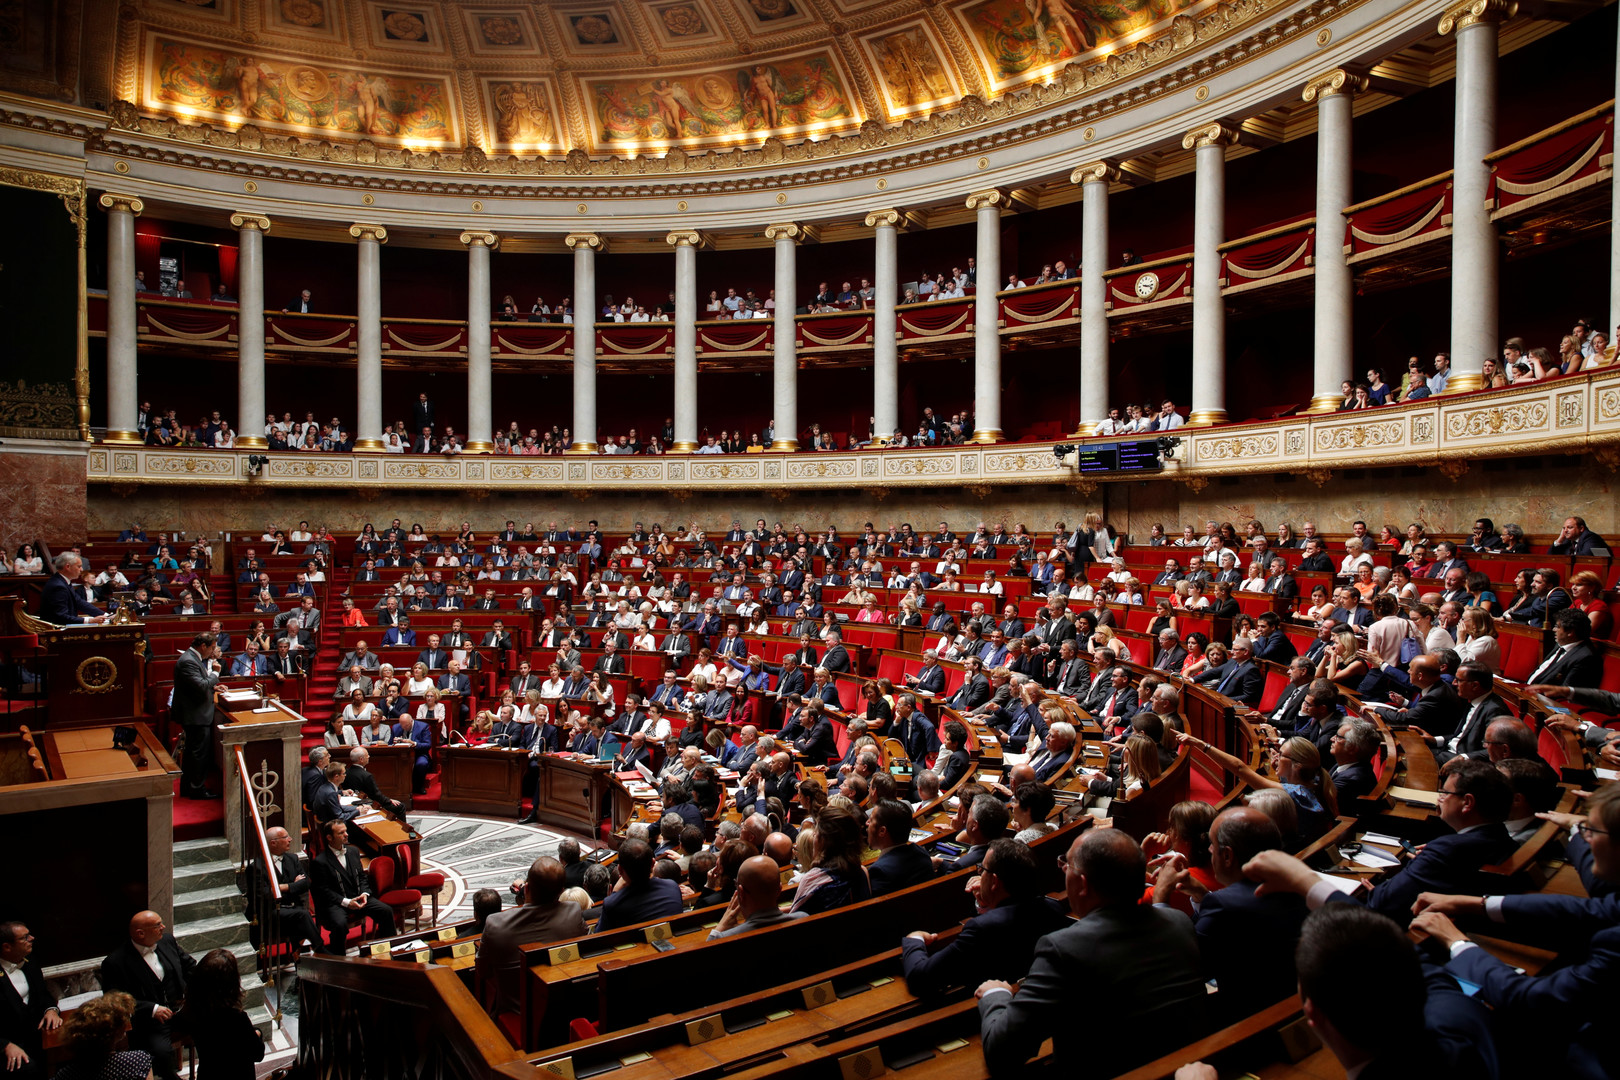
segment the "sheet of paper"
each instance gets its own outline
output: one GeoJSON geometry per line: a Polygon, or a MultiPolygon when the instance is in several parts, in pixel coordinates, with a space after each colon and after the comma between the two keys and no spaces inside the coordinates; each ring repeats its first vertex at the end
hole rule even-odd
{"type": "Polygon", "coordinates": [[[1620,780],[1620,770],[1600,768],[1595,768],[1593,772],[1601,779],[1612,781],[1616,780],[1620,780]]]}
{"type": "Polygon", "coordinates": [[[1395,837],[1380,833],[1372,832],[1366,832],[1361,835],[1360,839],[1365,842],[1369,842],[1399,848],[1401,844],[1399,839],[1395,837]]]}
{"type": "Polygon", "coordinates": [[[1404,802],[1432,807],[1438,807],[1438,796],[1437,792],[1393,786],[1388,790],[1391,797],[1404,802]]]}
{"type": "Polygon", "coordinates": [[[1329,884],[1338,891],[1348,894],[1355,891],[1361,883],[1359,878],[1336,875],[1318,872],[1318,877],[1329,884]]]}
{"type": "Polygon", "coordinates": [[[1372,849],[1364,849],[1350,857],[1351,861],[1359,865],[1376,868],[1399,866],[1399,860],[1372,849]]]}

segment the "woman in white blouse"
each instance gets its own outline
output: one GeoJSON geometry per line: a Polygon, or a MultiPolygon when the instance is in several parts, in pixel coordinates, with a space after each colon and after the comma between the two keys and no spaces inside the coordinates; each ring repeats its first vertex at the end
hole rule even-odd
{"type": "Polygon", "coordinates": [[[418,662],[413,665],[406,689],[407,696],[414,697],[423,696],[433,689],[434,684],[424,663],[418,662]]]}
{"type": "Polygon", "coordinates": [[[1340,575],[1346,577],[1354,579],[1356,568],[1362,565],[1373,565],[1373,557],[1365,552],[1362,540],[1356,537],[1350,537],[1345,541],[1346,556],[1341,563],[1340,575]]]}
{"type": "Polygon", "coordinates": [[[19,549],[13,564],[13,571],[19,575],[38,575],[43,573],[43,559],[36,554],[31,544],[23,544],[19,549]]]}
{"type": "Polygon", "coordinates": [[[518,711],[518,718],[524,723],[544,723],[550,721],[550,710],[543,704],[541,690],[530,689],[526,694],[524,703],[518,711]]]}
{"type": "Polygon", "coordinates": [[[415,719],[428,723],[431,729],[437,732],[440,744],[446,743],[449,736],[445,724],[446,710],[444,705],[440,702],[438,689],[430,687],[425,694],[424,701],[416,708],[415,719]]]}
{"type": "Polygon", "coordinates": [[[607,682],[603,675],[600,671],[592,671],[590,675],[590,683],[587,687],[584,694],[585,699],[593,703],[599,703],[603,705],[605,714],[611,716],[615,714],[615,691],[611,683],[607,682]]]}
{"type": "Polygon", "coordinates": [[[1174,541],[1173,546],[1184,547],[1204,546],[1202,542],[1195,534],[1193,526],[1188,525],[1183,528],[1182,535],[1174,541]]]}
{"type": "Polygon", "coordinates": [[[390,431],[385,442],[385,452],[392,454],[404,454],[404,447],[397,431],[390,431]]]}
{"type": "Polygon", "coordinates": [[[657,642],[655,637],[644,622],[639,627],[631,642],[631,649],[652,652],[657,650],[657,642]]]}
{"type": "Polygon", "coordinates": [[[1463,662],[1480,663],[1492,670],[1499,670],[1500,650],[1494,618],[1481,607],[1465,608],[1459,624],[1459,639],[1455,649],[1463,662]]]}
{"type": "Polygon", "coordinates": [[[1264,571],[1261,565],[1261,560],[1257,558],[1251,564],[1248,571],[1248,576],[1238,587],[1239,591],[1254,592],[1266,592],[1266,579],[1264,571]]]}
{"type": "Polygon", "coordinates": [[[706,682],[712,682],[716,676],[717,668],[712,659],[712,652],[707,646],[699,650],[696,661],[688,673],[694,679],[701,674],[706,682]]]}
{"type": "Polygon", "coordinates": [[[621,600],[617,602],[612,624],[618,629],[628,633],[639,629],[641,621],[640,615],[632,611],[627,601],[621,600]]]}
{"type": "Polygon", "coordinates": [[[561,675],[558,663],[551,663],[548,668],[548,677],[541,683],[541,695],[546,698],[561,698],[565,681],[561,675]]]}
{"type": "Polygon", "coordinates": [[[364,691],[357,686],[351,693],[350,700],[343,709],[341,715],[329,718],[324,736],[324,744],[329,748],[361,745],[355,732],[367,725],[377,708],[365,699],[364,691]]]}

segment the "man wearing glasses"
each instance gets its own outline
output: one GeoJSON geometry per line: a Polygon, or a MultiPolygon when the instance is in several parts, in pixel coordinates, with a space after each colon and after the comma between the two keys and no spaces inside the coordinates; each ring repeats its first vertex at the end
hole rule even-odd
{"type": "Polygon", "coordinates": [[[4,1053],[4,1067],[9,1077],[45,1077],[47,1070],[42,1044],[42,1033],[61,1027],[62,1019],[37,963],[27,962],[36,940],[24,923],[3,921],[0,925],[0,1046],[4,1053]]]}
{"type": "Polygon", "coordinates": [[[1481,868],[1506,860],[1516,848],[1503,825],[1512,806],[1512,786],[1491,763],[1468,758],[1455,758],[1442,767],[1438,804],[1439,816],[1455,832],[1430,840],[1404,868],[1369,891],[1345,895],[1296,858],[1278,851],[1263,852],[1245,866],[1245,875],[1263,884],[1268,892],[1289,891],[1304,895],[1312,910],[1331,900],[1343,899],[1363,905],[1405,926],[1411,919],[1416,899],[1423,893],[1464,894],[1477,897],[1502,882],[1501,875],[1486,875],[1481,868]]]}

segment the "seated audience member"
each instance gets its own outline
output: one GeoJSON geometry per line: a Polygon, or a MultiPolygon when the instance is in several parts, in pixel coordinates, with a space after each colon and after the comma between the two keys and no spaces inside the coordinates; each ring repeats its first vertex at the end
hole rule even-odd
{"type": "Polygon", "coordinates": [[[904,803],[887,800],[876,803],[867,813],[867,843],[882,854],[867,869],[872,895],[877,896],[903,889],[930,879],[933,875],[932,863],[928,853],[910,840],[912,810],[904,803]]]}
{"type": "Polygon", "coordinates": [[[1330,774],[1335,790],[1338,805],[1342,813],[1355,813],[1360,798],[1371,793],[1377,784],[1377,776],[1371,764],[1380,743],[1377,727],[1364,720],[1346,719],[1331,738],[1330,751],[1334,761],[1330,774]]]}
{"type": "MultiPolygon", "coordinates": [[[[130,1044],[140,1045],[140,1038],[133,1029],[142,1023],[142,1014],[152,1015],[151,1002],[139,1003],[131,993],[108,989],[103,995],[81,1005],[63,1027],[63,1040],[72,1059],[54,1074],[62,1080],[102,1080],[109,1077],[133,1077],[174,1076],[174,1050],[168,1050],[168,1059],[160,1065],[157,1056],[145,1049],[129,1049],[130,1044]]],[[[7,1076],[34,1076],[26,1065],[8,1071],[7,1076]]],[[[43,1059],[36,1075],[44,1075],[43,1059]]],[[[165,1005],[159,1009],[165,1013],[171,1012],[165,1005]]]]}
{"type": "MultiPolygon", "coordinates": [[[[136,1003],[128,1044],[151,1055],[151,1068],[156,1075],[172,1080],[178,1075],[171,1037],[171,1018],[184,1000],[189,979],[196,965],[192,957],[181,947],[158,913],[144,910],[130,919],[127,939],[112,950],[102,962],[99,973],[100,988],[109,994],[119,992],[130,995],[136,1003]]],[[[98,1075],[87,1071],[86,1080],[98,1075]]]]}
{"type": "Polygon", "coordinates": [[[653,876],[653,851],[645,841],[627,840],[619,849],[617,864],[621,885],[607,897],[593,932],[601,932],[618,927],[678,914],[685,909],[677,882],[653,876]]]}
{"type": "MultiPolygon", "coordinates": [[[[991,841],[1000,838],[1005,832],[1010,816],[1007,806],[993,795],[979,794],[964,806],[967,811],[962,822],[969,847],[953,860],[938,855],[933,858],[936,873],[947,873],[977,865],[982,859],[991,841]]],[[[978,791],[983,791],[975,785],[968,785],[978,791]]],[[[966,800],[965,792],[961,797],[966,800]]]]}
{"type": "Polygon", "coordinates": [[[1620,921],[1613,887],[1620,879],[1613,837],[1620,829],[1620,784],[1604,786],[1585,802],[1586,815],[1543,814],[1563,827],[1575,826],[1570,852],[1588,845],[1596,880],[1610,891],[1588,887],[1589,898],[1547,893],[1526,896],[1419,894],[1413,926],[1449,950],[1448,972],[1480,988],[1477,998],[1514,1022],[1497,1027],[1505,1060],[1502,1075],[1553,1074],[1574,1077],[1602,1077],[1620,1074],[1620,1051],[1607,1028],[1608,1014],[1601,1006],[1616,983],[1614,958],[1620,950],[1620,921]],[[1491,936],[1521,939],[1561,950],[1559,962],[1537,975],[1525,975],[1472,942],[1458,924],[1491,936]]]}
{"type": "Polygon", "coordinates": [[[1406,925],[1412,918],[1414,901],[1424,892],[1480,896],[1503,883],[1502,875],[1482,873],[1482,868],[1501,862],[1512,854],[1514,847],[1503,824],[1512,806],[1512,789],[1506,778],[1490,763],[1459,757],[1442,767],[1439,812],[1443,822],[1455,831],[1429,840],[1409,863],[1372,889],[1340,894],[1297,858],[1278,851],[1263,852],[1244,867],[1245,875],[1265,885],[1269,893],[1289,891],[1303,895],[1313,910],[1331,899],[1347,899],[1406,925]]]}
{"type": "Polygon", "coordinates": [[[350,928],[370,919],[376,936],[389,937],[396,931],[392,910],[377,897],[369,872],[361,867],[359,850],[348,845],[348,828],[343,820],[329,820],[320,827],[327,847],[311,861],[310,868],[317,922],[329,932],[328,952],[340,953],[345,950],[350,928]]]}
{"type": "Polygon", "coordinates": [[[978,986],[987,979],[1020,980],[1026,976],[1039,939],[1068,925],[1062,906],[1041,892],[1042,875],[1030,847],[1014,839],[995,839],[980,865],[980,872],[968,883],[978,914],[966,922],[956,937],[935,950],[940,935],[921,931],[907,935],[902,944],[902,966],[908,988],[916,995],[933,995],[953,986],[978,986]]]}
{"type": "Polygon", "coordinates": [[[807,912],[795,910],[784,911],[779,907],[781,896],[780,868],[769,856],[757,855],[745,859],[737,869],[734,890],[719,924],[709,933],[708,940],[716,940],[750,932],[805,917],[807,912]]]}
{"type": "Polygon", "coordinates": [[[0,1050],[4,1051],[6,1066],[11,1075],[21,1078],[37,1078],[46,1076],[47,1069],[43,1046],[43,1034],[58,1029],[62,1024],[62,1017],[38,963],[27,963],[36,941],[24,923],[0,921],[0,968],[8,978],[12,992],[0,1000],[0,1050]]]}
{"type": "Polygon", "coordinates": [[[478,975],[485,988],[486,1006],[493,1016],[519,1009],[519,980],[525,972],[520,945],[584,936],[587,930],[579,905],[559,899],[568,881],[563,863],[544,855],[533,862],[519,890],[521,904],[515,908],[492,915],[486,921],[477,960],[478,975]]]}
{"type": "Polygon", "coordinates": [[[1173,1030],[1176,1042],[1192,1042],[1207,1033],[1207,995],[1200,969],[1200,956],[1194,928],[1180,912],[1140,903],[1146,868],[1142,851],[1129,835],[1119,830],[1093,828],[1074,842],[1065,859],[1065,885],[1070,909],[1079,920],[1038,940],[1028,974],[1016,989],[1005,980],[988,980],[977,986],[983,1054],[993,1076],[1017,1076],[1045,1039],[1052,1038],[1054,1066],[1068,1075],[1114,1076],[1163,1052],[1157,1041],[1140,1037],[1149,1031],[1173,1030]],[[1098,1038],[1095,1031],[1071,1021],[1085,1001],[1106,1001],[1110,1024],[1119,1036],[1098,1038]]]}
{"type": "Polygon", "coordinates": [[[799,881],[791,911],[815,914],[868,899],[871,895],[871,886],[860,859],[865,845],[859,810],[849,808],[841,799],[821,810],[816,819],[813,866],[799,881]]]}
{"type": "Polygon", "coordinates": [[[1221,887],[1208,892],[1193,874],[1169,859],[1159,868],[1154,887],[1154,902],[1164,904],[1171,889],[1187,892],[1198,900],[1194,922],[1205,976],[1218,986],[1216,1003],[1218,1015],[1229,1022],[1251,1014],[1257,1007],[1286,998],[1296,986],[1292,954],[1308,909],[1299,896],[1287,893],[1256,896],[1257,883],[1244,875],[1243,868],[1258,852],[1281,849],[1282,835],[1273,821],[1254,807],[1237,806],[1219,813],[1209,831],[1210,868],[1221,887]]]}

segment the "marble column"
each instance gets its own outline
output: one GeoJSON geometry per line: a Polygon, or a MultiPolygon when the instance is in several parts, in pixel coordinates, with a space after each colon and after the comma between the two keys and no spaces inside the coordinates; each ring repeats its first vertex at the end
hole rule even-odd
{"type": "Polygon", "coordinates": [[[1483,385],[1483,359],[1499,355],[1498,316],[1499,256],[1497,233],[1487,202],[1490,193],[1491,169],[1482,159],[1496,148],[1498,26],[1516,7],[1512,0],[1473,0],[1450,8],[1439,22],[1440,34],[1456,34],[1456,56],[1452,222],[1450,370],[1445,392],[1454,393],[1478,389],[1483,385]]]}
{"type": "Polygon", "coordinates": [[[489,453],[493,451],[493,412],[491,370],[491,320],[492,316],[490,254],[498,243],[498,237],[491,232],[468,231],[460,234],[460,241],[468,247],[468,428],[464,451],[470,453],[489,453]]]}
{"type": "Polygon", "coordinates": [[[235,212],[229,220],[238,230],[239,242],[237,295],[239,308],[238,326],[239,373],[236,447],[240,449],[262,449],[267,447],[267,439],[262,430],[265,414],[263,239],[272,224],[266,216],[235,212]]]}
{"type": "Polygon", "coordinates": [[[796,246],[812,236],[807,227],[799,223],[788,222],[768,225],[763,234],[774,243],[774,287],[775,302],[773,336],[773,438],[769,448],[776,451],[796,451],[800,445],[797,437],[799,429],[797,402],[797,325],[795,316],[797,304],[796,246]]]}
{"type": "Polygon", "coordinates": [[[1107,321],[1107,282],[1103,275],[1108,268],[1109,234],[1108,200],[1110,185],[1120,179],[1120,169],[1105,160],[1078,166],[1071,175],[1071,182],[1081,184],[1083,197],[1082,254],[1080,273],[1080,299],[1081,303],[1079,413],[1078,435],[1092,435],[1109,410],[1109,367],[1110,333],[1107,321]]]}
{"type": "Polygon", "coordinates": [[[100,196],[100,205],[108,211],[108,282],[107,347],[108,403],[105,442],[129,444],[143,442],[137,427],[139,406],[137,382],[137,306],[134,220],[144,209],[143,201],[133,196],[108,193],[100,196]]]}
{"type": "Polygon", "coordinates": [[[565,244],[574,252],[574,311],[573,334],[574,346],[572,444],[567,450],[571,453],[593,453],[597,450],[596,321],[597,315],[595,265],[595,255],[606,248],[606,239],[595,233],[575,233],[565,236],[565,244]]]}
{"type": "Polygon", "coordinates": [[[1314,339],[1313,398],[1307,411],[1317,413],[1335,412],[1343,400],[1341,385],[1344,380],[1354,380],[1353,327],[1354,285],[1343,242],[1347,226],[1343,210],[1352,203],[1352,102],[1354,94],[1365,88],[1366,79],[1337,68],[1308,81],[1302,96],[1307,104],[1315,102],[1318,110],[1314,264],[1314,339]]]}
{"type": "Polygon", "coordinates": [[[1007,193],[996,188],[972,193],[966,200],[967,208],[976,212],[976,285],[974,315],[975,338],[974,401],[974,429],[971,440],[976,443],[992,443],[1004,438],[1001,423],[1001,354],[997,292],[1000,281],[1000,216],[1009,201],[1007,193]]]}
{"type": "Polygon", "coordinates": [[[697,343],[696,336],[697,307],[696,252],[705,239],[700,232],[693,230],[670,231],[665,240],[675,248],[674,371],[673,440],[669,452],[690,453],[697,449],[697,343]]]}
{"type": "Polygon", "coordinates": [[[1221,258],[1218,248],[1224,240],[1224,162],[1226,146],[1237,141],[1237,130],[1217,121],[1189,132],[1183,139],[1183,148],[1196,151],[1193,292],[1193,337],[1191,426],[1225,422],[1225,311],[1221,288],[1221,258]]]}
{"type": "Polygon", "coordinates": [[[898,407],[899,387],[896,309],[899,289],[898,274],[897,235],[903,212],[894,208],[884,208],[868,213],[864,223],[874,230],[874,287],[873,334],[874,420],[873,439],[890,440],[899,430],[898,407]]]}
{"type": "Polygon", "coordinates": [[[349,232],[358,242],[357,358],[358,363],[357,418],[354,446],[355,452],[382,452],[381,280],[380,275],[380,247],[387,239],[386,229],[381,225],[358,223],[351,226],[349,232]]]}

